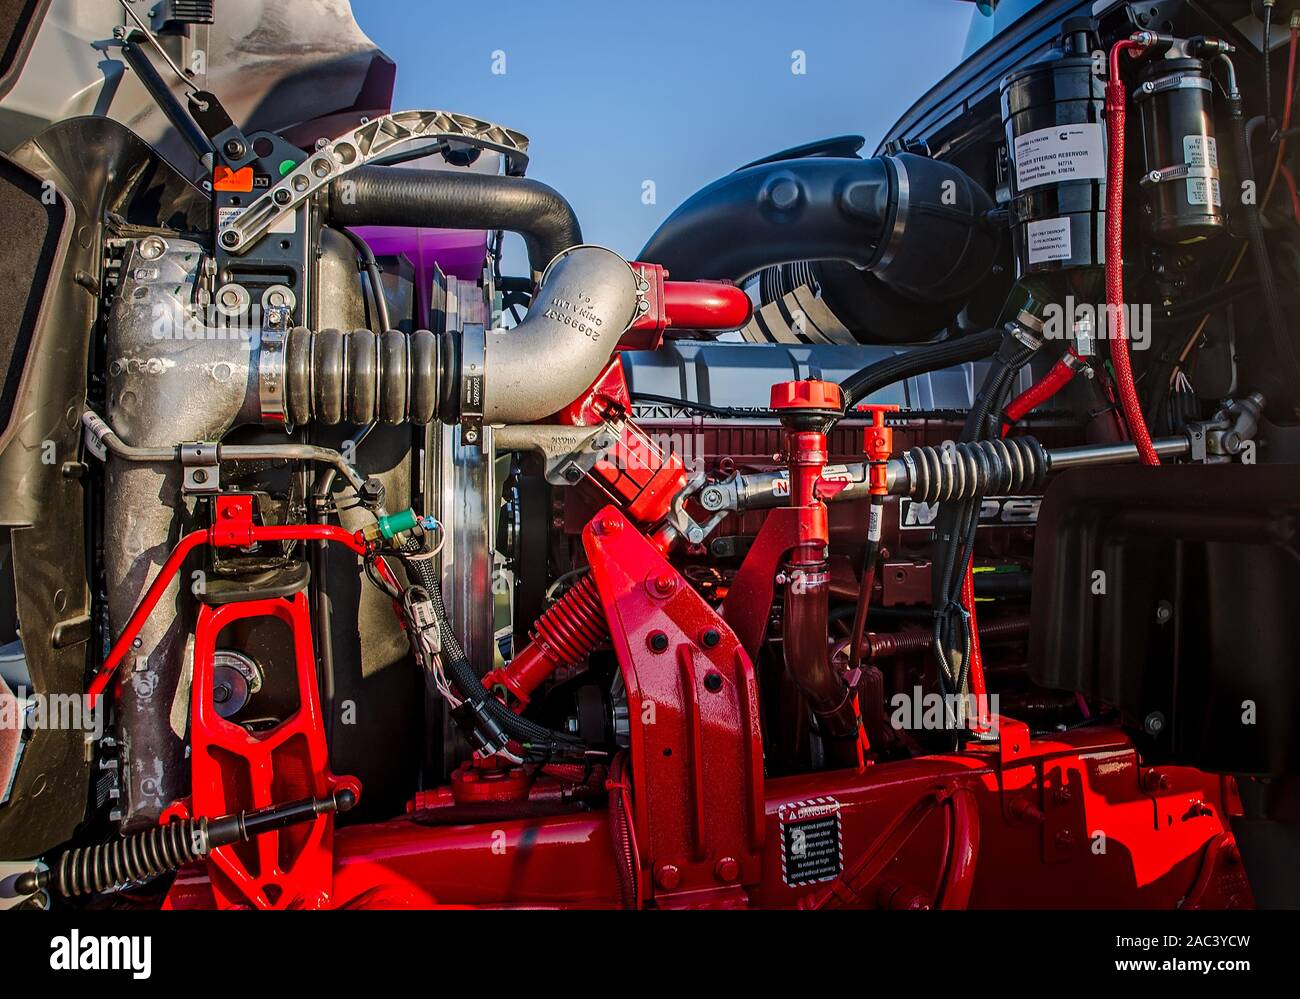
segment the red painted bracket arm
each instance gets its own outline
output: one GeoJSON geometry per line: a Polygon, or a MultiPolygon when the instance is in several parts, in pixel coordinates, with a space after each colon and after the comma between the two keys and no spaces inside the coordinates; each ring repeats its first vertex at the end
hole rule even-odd
{"type": "Polygon", "coordinates": [[[136,607],[121,634],[113,644],[87,691],[89,706],[93,708],[107,688],[114,673],[132,646],[142,627],[193,550],[204,543],[217,547],[245,547],[265,541],[303,540],[330,541],[342,544],[358,554],[364,554],[368,547],[359,536],[333,525],[299,525],[259,526],[252,523],[250,511],[229,508],[219,502],[217,523],[207,530],[200,530],[184,535],[173,549],[136,607]]]}

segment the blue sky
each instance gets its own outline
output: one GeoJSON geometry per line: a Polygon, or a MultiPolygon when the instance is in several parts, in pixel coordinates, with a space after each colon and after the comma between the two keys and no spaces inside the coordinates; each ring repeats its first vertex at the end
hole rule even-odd
{"type": "MultiPolygon", "coordinates": [[[[433,108],[467,113],[519,129],[531,138],[529,175],[554,186],[573,203],[587,239],[633,257],[661,221],[693,191],[745,162],[797,143],[848,132],[867,136],[868,150],[905,109],[958,62],[974,5],[956,0],[655,0],[460,0],[351,0],[360,27],[399,65],[393,108],[433,108]],[[796,50],[804,52],[803,74],[792,72],[796,50]],[[645,204],[645,181],[654,182],[654,204],[645,204]]],[[[511,240],[506,272],[524,273],[521,244],[511,240]]]]}

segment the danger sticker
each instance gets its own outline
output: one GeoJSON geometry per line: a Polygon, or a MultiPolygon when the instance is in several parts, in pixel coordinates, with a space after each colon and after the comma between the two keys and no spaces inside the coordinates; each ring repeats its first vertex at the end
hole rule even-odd
{"type": "Polygon", "coordinates": [[[1103,130],[1099,123],[1082,123],[1041,129],[1016,137],[1014,141],[1014,155],[1018,190],[1022,191],[1045,184],[1063,181],[1097,179],[1105,177],[1105,160],[1103,130]]]}
{"type": "Polygon", "coordinates": [[[1071,259],[1072,253],[1072,245],[1069,218],[1056,218],[1029,222],[1027,226],[1027,255],[1030,266],[1041,262],[1071,259]]]}
{"type": "Polygon", "coordinates": [[[832,880],[843,871],[843,842],[839,801],[830,796],[782,804],[778,810],[782,850],[782,879],[787,886],[795,887],[832,880]]]}

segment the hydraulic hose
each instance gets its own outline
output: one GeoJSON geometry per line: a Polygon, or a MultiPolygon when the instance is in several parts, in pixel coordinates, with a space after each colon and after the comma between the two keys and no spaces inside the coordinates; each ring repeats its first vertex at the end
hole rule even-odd
{"type": "Polygon", "coordinates": [[[846,413],[850,411],[859,403],[881,389],[902,380],[955,365],[985,358],[994,353],[1002,342],[1003,330],[994,329],[953,340],[914,348],[863,368],[841,382],[846,413]]]}
{"type": "Polygon", "coordinates": [[[1153,446],[1140,403],[1132,370],[1124,310],[1122,225],[1123,215],[1126,96],[1120,73],[1120,54],[1127,51],[1140,51],[1147,46],[1139,34],[1115,43],[1110,52],[1105,104],[1108,127],[1109,151],[1107,182],[1105,276],[1110,348],[1122,409],[1131,434],[1144,464],[1159,465],[1160,461],[1153,446]]]}
{"type": "Polygon", "coordinates": [[[582,243],[581,229],[571,206],[560,194],[545,184],[529,179],[457,171],[368,166],[356,168],[331,186],[330,221],[343,226],[357,225],[502,230],[518,233],[524,240],[535,277],[562,251],[582,243]]]}
{"type": "Polygon", "coordinates": [[[449,623],[449,618],[443,598],[437,572],[429,559],[407,559],[406,564],[427,592],[434,610],[448,672],[459,693],[472,708],[475,714],[544,758],[567,755],[582,749],[582,743],[565,734],[553,731],[517,715],[486,690],[449,623]]]}
{"type": "MultiPolygon", "coordinates": [[[[1242,212],[1245,223],[1247,242],[1255,268],[1264,307],[1266,322],[1277,358],[1285,365],[1285,370],[1291,378],[1300,377],[1300,361],[1287,334],[1287,326],[1264,234],[1256,199],[1243,199],[1242,212]]],[[[1228,98],[1229,116],[1233,132],[1235,152],[1241,183],[1253,182],[1253,166],[1250,154],[1242,98],[1233,74],[1228,98]]],[[[1219,56],[1223,61],[1228,62],[1227,56],[1219,56]]]]}
{"type": "Polygon", "coordinates": [[[1009,402],[1003,412],[1004,421],[1002,431],[1004,436],[1012,425],[1053,397],[1066,386],[1085,365],[1071,347],[1066,352],[1041,379],[1009,402]]]}

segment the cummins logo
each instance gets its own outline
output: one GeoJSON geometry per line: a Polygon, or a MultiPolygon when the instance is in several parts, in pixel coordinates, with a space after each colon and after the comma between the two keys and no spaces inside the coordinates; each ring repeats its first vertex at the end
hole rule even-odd
{"type": "MultiPolygon", "coordinates": [[[[1032,525],[1037,522],[1042,497],[1032,496],[1014,496],[1009,497],[985,498],[982,503],[979,518],[979,527],[1032,525]]],[[[915,502],[904,497],[899,504],[900,529],[930,529],[936,524],[940,508],[938,503],[915,502]]]]}
{"type": "Polygon", "coordinates": [[[68,936],[54,936],[51,941],[50,967],[57,971],[130,971],[135,980],[149,979],[151,973],[151,937],[134,935],[106,936],[82,935],[74,928],[68,936]]]}

